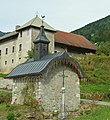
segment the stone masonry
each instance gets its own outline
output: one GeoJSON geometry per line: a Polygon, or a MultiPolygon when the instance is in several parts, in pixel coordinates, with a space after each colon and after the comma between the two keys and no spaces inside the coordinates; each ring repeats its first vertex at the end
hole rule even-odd
{"type": "MultiPolygon", "coordinates": [[[[19,104],[23,104],[25,98],[24,97],[22,93],[23,89],[25,88],[27,84],[34,84],[35,88],[33,92],[34,94],[35,92],[35,98],[39,100],[40,97],[40,100],[44,109],[44,110],[48,111],[52,111],[57,110],[59,111],[61,106],[61,95],[62,81],[62,77],[61,77],[64,66],[60,66],[53,69],[48,70],[44,75],[39,77],[35,77],[35,76],[30,78],[28,77],[16,79],[14,79],[14,82],[12,94],[12,101],[14,102],[16,98],[16,103],[19,104]]],[[[80,103],[80,94],[79,83],[79,79],[76,73],[72,71],[71,70],[70,68],[66,67],[65,74],[67,76],[69,76],[65,78],[65,101],[66,109],[68,110],[72,110],[77,109],[80,103]]]]}

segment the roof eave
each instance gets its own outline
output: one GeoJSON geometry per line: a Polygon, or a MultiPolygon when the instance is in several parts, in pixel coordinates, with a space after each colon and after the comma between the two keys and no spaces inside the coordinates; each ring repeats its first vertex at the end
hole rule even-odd
{"type": "Polygon", "coordinates": [[[62,42],[55,41],[55,43],[62,44],[68,46],[75,47],[79,48],[92,50],[96,51],[98,49],[94,48],[88,48],[77,46],[66,44],[62,42]]]}
{"type": "MultiPolygon", "coordinates": [[[[16,29],[16,31],[20,31],[24,30],[28,28],[35,28],[40,29],[40,27],[32,25],[28,25],[30,26],[24,26],[26,27],[16,29]]],[[[56,32],[56,30],[53,30],[45,28],[46,31],[52,32],[56,32]]]]}

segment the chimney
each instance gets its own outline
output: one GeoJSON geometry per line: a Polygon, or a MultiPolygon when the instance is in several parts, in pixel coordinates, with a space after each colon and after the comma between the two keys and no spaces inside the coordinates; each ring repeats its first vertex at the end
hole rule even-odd
{"type": "Polygon", "coordinates": [[[21,25],[16,25],[15,28],[16,31],[20,26],[21,25]]]}

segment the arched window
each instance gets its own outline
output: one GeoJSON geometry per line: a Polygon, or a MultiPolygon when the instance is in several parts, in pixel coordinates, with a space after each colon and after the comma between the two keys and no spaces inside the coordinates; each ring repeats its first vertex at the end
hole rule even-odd
{"type": "Polygon", "coordinates": [[[15,49],[14,45],[12,48],[12,53],[14,53],[15,49]]]}
{"type": "Polygon", "coordinates": [[[12,63],[14,63],[14,59],[12,59],[12,63]]]}
{"type": "Polygon", "coordinates": [[[5,61],[5,65],[7,65],[7,61],[5,61]]]}
{"type": "Polygon", "coordinates": [[[8,54],[8,48],[6,48],[6,53],[4,54],[8,54]]]}

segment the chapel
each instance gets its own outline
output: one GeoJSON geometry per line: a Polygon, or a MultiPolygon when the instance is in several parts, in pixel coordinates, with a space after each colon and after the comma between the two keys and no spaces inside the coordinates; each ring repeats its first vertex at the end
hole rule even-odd
{"type": "Polygon", "coordinates": [[[7,78],[13,79],[12,101],[12,104],[23,104],[27,101],[26,96],[30,96],[34,98],[39,101],[40,99],[40,102],[45,111],[52,111],[56,110],[59,111],[62,105],[62,91],[63,89],[63,94],[65,94],[64,102],[66,109],[70,111],[73,110],[77,109],[80,104],[80,80],[81,78],[85,78],[86,76],[78,63],[71,57],[69,55],[66,51],[62,52],[58,52],[51,54],[48,51],[49,44],[50,42],[47,37],[45,33],[45,30],[43,24],[42,24],[40,28],[40,30],[39,34],[33,42],[34,46],[34,54],[33,58],[29,59],[25,62],[15,67],[6,77],[7,78]]]}

